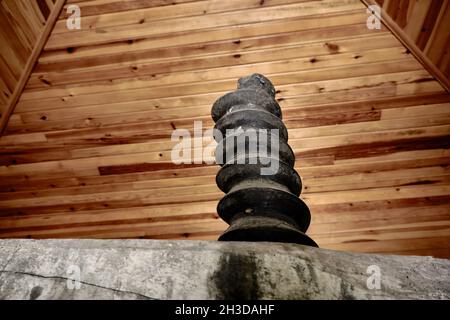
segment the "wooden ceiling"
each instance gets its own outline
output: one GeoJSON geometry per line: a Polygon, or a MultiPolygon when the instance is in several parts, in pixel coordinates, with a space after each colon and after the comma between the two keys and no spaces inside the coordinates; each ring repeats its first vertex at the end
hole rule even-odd
{"type": "Polygon", "coordinates": [[[386,25],[412,52],[416,57],[441,83],[448,90],[450,90],[450,10],[449,0],[362,0],[368,5],[378,5],[383,20],[386,25]]]}
{"type": "Polygon", "coordinates": [[[8,116],[4,116],[5,112],[9,109],[11,104],[15,104],[22,91],[27,79],[21,76],[28,70],[31,71],[33,67],[34,62],[38,56],[42,47],[36,45],[45,32],[46,24],[52,10],[61,10],[50,0],[40,0],[36,1],[22,0],[2,0],[0,3],[0,118],[2,118],[0,129],[5,126],[8,116]]]}
{"type": "Polygon", "coordinates": [[[65,26],[65,10],[61,13],[0,141],[0,237],[75,238],[216,239],[227,226],[216,215],[216,204],[223,195],[215,185],[216,165],[174,165],[169,157],[174,143],[169,139],[174,128],[192,129],[194,120],[202,120],[204,129],[211,128],[210,109],[215,99],[234,88],[239,77],[255,72],[263,73],[273,81],[297,159],[296,167],[304,181],[303,198],[312,211],[312,222],[308,233],[321,247],[348,251],[429,255],[450,258],[450,96],[384,25],[381,30],[368,30],[366,7],[358,0],[333,1],[263,0],[198,1],[188,0],[116,1],[77,1],[81,9],[81,30],[68,30],[65,26]]]}

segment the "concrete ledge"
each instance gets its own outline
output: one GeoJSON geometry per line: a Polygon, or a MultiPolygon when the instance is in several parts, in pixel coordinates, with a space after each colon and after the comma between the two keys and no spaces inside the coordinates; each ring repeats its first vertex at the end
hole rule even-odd
{"type": "Polygon", "coordinates": [[[390,256],[348,253],[307,247],[293,244],[196,241],[111,240],[0,240],[0,299],[234,299],[394,299],[450,299],[450,260],[435,259],[431,257],[399,256],[390,256]],[[376,289],[378,270],[381,288],[376,289]]]}

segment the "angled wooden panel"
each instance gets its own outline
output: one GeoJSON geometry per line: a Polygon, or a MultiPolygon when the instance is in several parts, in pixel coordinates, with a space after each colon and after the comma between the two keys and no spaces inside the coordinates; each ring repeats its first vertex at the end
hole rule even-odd
{"type": "Polygon", "coordinates": [[[5,0],[0,2],[0,68],[1,74],[0,91],[0,135],[4,131],[17,102],[27,82],[32,70],[64,3],[64,0],[59,0],[55,5],[51,2],[43,0],[33,1],[20,0],[16,1],[12,0],[5,0]]]}
{"type": "Polygon", "coordinates": [[[450,9],[448,0],[409,0],[405,1],[383,0],[361,0],[367,5],[377,5],[381,7],[383,23],[397,36],[402,43],[408,47],[429,72],[435,76],[448,91],[450,91],[449,57],[450,43],[450,9]]]}

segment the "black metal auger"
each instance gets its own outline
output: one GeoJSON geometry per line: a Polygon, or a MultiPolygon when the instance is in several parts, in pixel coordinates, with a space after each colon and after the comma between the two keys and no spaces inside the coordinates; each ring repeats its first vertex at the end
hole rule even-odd
{"type": "Polygon", "coordinates": [[[302,186],[300,177],[294,169],[295,157],[293,151],[287,143],[288,137],[287,129],[281,120],[282,116],[280,107],[275,98],[275,88],[267,78],[259,74],[254,74],[238,79],[237,90],[224,95],[215,102],[212,108],[212,118],[216,123],[215,128],[221,133],[214,136],[218,144],[216,151],[216,162],[222,165],[216,177],[217,186],[226,194],[219,203],[217,209],[219,216],[231,226],[219,237],[220,241],[261,241],[295,243],[313,246],[318,245],[305,233],[310,223],[310,213],[308,207],[299,197],[302,186]],[[278,169],[267,175],[267,171],[274,168],[278,169]]]}

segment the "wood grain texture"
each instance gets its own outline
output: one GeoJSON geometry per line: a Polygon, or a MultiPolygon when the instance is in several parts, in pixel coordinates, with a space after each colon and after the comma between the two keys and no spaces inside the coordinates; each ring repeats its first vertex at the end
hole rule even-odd
{"type": "Polygon", "coordinates": [[[388,0],[361,0],[367,5],[379,5],[381,9],[381,17],[383,22],[400,40],[405,45],[409,48],[416,57],[425,67],[432,74],[438,79],[449,93],[450,89],[450,9],[448,0],[404,0],[400,1],[388,0]]]}
{"type": "Polygon", "coordinates": [[[3,0],[0,4],[0,75],[0,118],[0,135],[2,134],[17,103],[43,47],[64,4],[64,0],[58,0],[55,5],[50,1],[3,0]]]}
{"type": "MultiPolygon", "coordinates": [[[[350,251],[429,255],[450,258],[450,95],[396,38],[388,29],[368,30],[366,7],[358,0],[336,1],[251,0],[227,1],[162,0],[142,1],[101,0],[81,1],[69,0],[66,5],[78,4],[82,11],[82,30],[64,29],[66,14],[63,10],[18,102],[0,142],[0,238],[69,238],[216,239],[227,225],[217,217],[216,206],[223,193],[216,187],[214,178],[219,166],[204,163],[212,157],[195,158],[199,163],[176,165],[171,161],[173,129],[193,130],[195,120],[202,121],[204,131],[214,125],[209,112],[215,99],[234,88],[239,77],[255,72],[263,73],[274,82],[296,160],[296,167],[304,182],[302,197],[312,210],[312,222],[309,232],[321,247],[350,251]]],[[[425,5],[428,13],[420,13],[425,26],[441,11],[425,5]]],[[[425,50],[427,41],[416,26],[409,26],[425,50]]],[[[196,140],[205,147],[211,138],[201,137],[196,140]]],[[[12,72],[0,85],[4,86],[15,76],[12,72]]]]}

